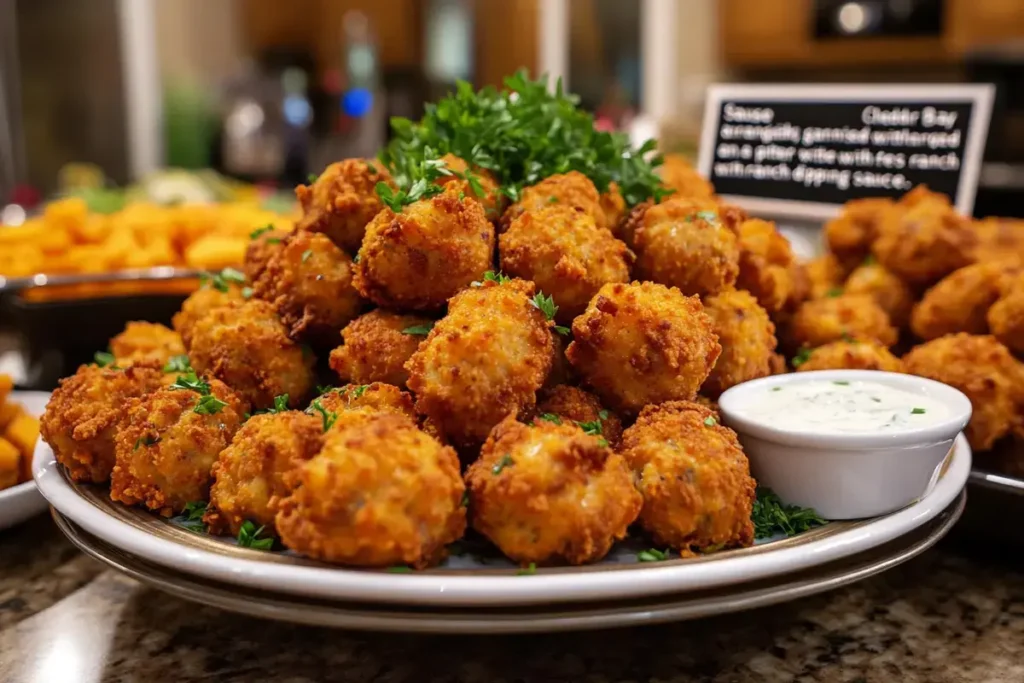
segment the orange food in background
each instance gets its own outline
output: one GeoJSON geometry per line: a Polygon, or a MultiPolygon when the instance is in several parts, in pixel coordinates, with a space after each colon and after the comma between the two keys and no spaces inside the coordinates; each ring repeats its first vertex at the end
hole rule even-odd
{"type": "Polygon", "coordinates": [[[12,377],[0,374],[0,490],[14,486],[31,478],[30,469],[31,460],[39,433],[39,420],[29,414],[17,403],[9,400],[13,385],[12,377]]]}

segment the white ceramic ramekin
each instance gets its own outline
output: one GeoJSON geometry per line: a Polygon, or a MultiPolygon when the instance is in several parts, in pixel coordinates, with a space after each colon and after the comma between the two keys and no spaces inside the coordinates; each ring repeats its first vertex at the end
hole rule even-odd
{"type": "Polygon", "coordinates": [[[829,370],[771,376],[732,387],[720,396],[719,405],[724,423],[736,431],[750,461],[752,473],[760,485],[769,487],[787,503],[813,508],[824,518],[834,520],[867,518],[893,512],[918,499],[933,486],[955,437],[964,429],[971,417],[971,403],[963,393],[948,385],[912,375],[862,370],[829,370]],[[814,380],[867,381],[886,385],[940,401],[949,408],[949,417],[941,422],[918,428],[884,433],[851,434],[781,429],[751,416],[749,405],[771,387],[814,380]]]}

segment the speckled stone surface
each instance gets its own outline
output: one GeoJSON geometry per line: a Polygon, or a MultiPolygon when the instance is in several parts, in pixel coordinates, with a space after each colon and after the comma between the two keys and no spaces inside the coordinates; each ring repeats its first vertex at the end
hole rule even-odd
{"type": "Polygon", "coordinates": [[[444,637],[367,634],[295,626],[234,615],[169,597],[118,575],[75,552],[46,516],[0,535],[0,681],[7,683],[177,682],[338,681],[510,683],[532,681],[571,681],[575,683],[708,681],[716,683],[902,681],[909,683],[1024,681],[1024,569],[967,554],[945,542],[920,557],[885,574],[841,590],[776,607],[695,622],[628,630],[512,637],[444,637]]]}

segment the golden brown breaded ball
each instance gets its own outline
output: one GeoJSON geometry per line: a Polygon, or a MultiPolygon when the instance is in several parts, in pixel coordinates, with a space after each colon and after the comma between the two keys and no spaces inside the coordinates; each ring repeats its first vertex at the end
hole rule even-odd
{"type": "Polygon", "coordinates": [[[408,378],[404,365],[426,337],[434,323],[433,319],[416,315],[405,315],[381,309],[376,309],[357,318],[348,324],[340,333],[344,343],[330,352],[330,366],[343,381],[359,384],[382,382],[404,387],[408,378]]]}
{"type": "Polygon", "coordinates": [[[672,401],[645,407],[634,425],[624,432],[622,454],[636,475],[637,486],[644,500],[639,522],[658,545],[667,545],[687,553],[697,550],[709,551],[722,548],[751,546],[754,539],[751,511],[755,496],[756,482],[750,477],[748,461],[734,431],[719,424],[714,412],[694,402],[672,401]]]}
{"type": "Polygon", "coordinates": [[[583,212],[561,205],[553,205],[536,210],[525,211],[512,221],[508,229],[498,237],[501,270],[511,276],[533,281],[542,292],[551,296],[558,307],[557,320],[566,325],[584,310],[592,297],[605,284],[612,282],[628,282],[633,255],[624,243],[614,238],[608,230],[597,227],[592,218],[583,212]]]}
{"type": "Polygon", "coordinates": [[[648,207],[634,222],[633,245],[637,257],[636,266],[637,277],[676,287],[684,294],[706,296],[734,287],[739,271],[739,247],[736,233],[721,220],[717,212],[708,210],[695,210],[690,199],[669,199],[660,204],[648,207]]]}
{"type": "MultiPolygon", "coordinates": [[[[773,353],[770,359],[770,375],[776,375],[787,374],[789,370],[788,369],[786,359],[784,355],[780,353],[773,353]]],[[[698,403],[700,398],[698,395],[698,403]]]]}
{"type": "Polygon", "coordinates": [[[341,565],[376,567],[405,564],[420,568],[434,564],[444,557],[445,546],[463,536],[466,524],[466,511],[462,504],[465,489],[456,453],[416,427],[410,419],[397,415],[379,414],[345,428],[329,430],[319,453],[303,464],[295,473],[296,488],[280,502],[275,522],[283,545],[303,555],[341,565]]]}
{"type": "Polygon", "coordinates": [[[622,458],[595,436],[585,434],[578,426],[565,423],[560,425],[541,420],[527,426],[510,417],[494,428],[476,461],[467,469],[466,480],[470,494],[471,524],[512,560],[524,565],[566,563],[577,565],[600,560],[607,554],[614,542],[626,536],[628,526],[637,518],[642,500],[633,485],[632,475],[622,458]]]}
{"type": "Polygon", "coordinates": [[[451,299],[446,316],[440,320],[406,365],[410,375],[408,386],[417,396],[416,407],[419,413],[430,418],[452,443],[462,448],[482,443],[492,428],[508,415],[531,410],[535,404],[537,390],[541,388],[552,366],[555,347],[550,322],[532,301],[536,291],[533,283],[514,279],[502,282],[484,281],[481,286],[468,288],[451,299]]]}
{"type": "Polygon", "coordinates": [[[283,241],[292,233],[284,230],[269,229],[257,232],[256,236],[251,239],[246,249],[243,264],[243,270],[249,282],[254,282],[260,275],[272,256],[282,248],[283,241]]]}
{"type": "Polygon", "coordinates": [[[1024,220],[1012,218],[1005,218],[989,217],[973,223],[973,228],[978,241],[975,251],[975,258],[978,262],[1015,260],[1019,262],[1024,262],[1024,220]]]}
{"type": "Polygon", "coordinates": [[[1024,354],[1024,273],[1006,281],[1002,296],[992,305],[987,314],[987,321],[992,334],[1001,342],[1018,354],[1024,354]]]}
{"type": "Polygon", "coordinates": [[[460,290],[481,279],[484,273],[493,268],[494,226],[487,220],[481,203],[469,197],[460,198],[453,190],[406,206],[399,215],[388,209],[381,211],[368,226],[356,269],[355,284],[362,296],[383,307],[401,310],[431,311],[441,309],[449,299],[460,290]]]}
{"type": "Polygon", "coordinates": [[[161,324],[139,321],[133,321],[126,324],[124,331],[110,340],[110,351],[114,355],[116,364],[123,367],[135,362],[152,361],[162,365],[167,363],[172,357],[185,354],[184,345],[179,334],[161,324]]]}
{"type": "Polygon", "coordinates": [[[285,240],[278,251],[271,258],[253,285],[254,297],[273,303],[291,338],[297,341],[320,344],[333,342],[340,329],[358,315],[362,302],[352,283],[354,266],[350,257],[323,235],[307,232],[296,232],[285,240]]]}
{"type": "Polygon", "coordinates": [[[837,296],[807,301],[798,309],[790,323],[788,330],[793,347],[816,347],[835,341],[853,338],[877,341],[888,348],[898,341],[898,331],[891,324],[888,316],[872,297],[865,295],[842,294],[837,296]]]}
{"type": "Polygon", "coordinates": [[[481,203],[489,220],[497,220],[501,215],[504,208],[505,196],[501,192],[499,183],[491,171],[478,167],[470,167],[465,160],[452,154],[447,154],[440,158],[449,170],[459,175],[441,176],[436,182],[447,190],[453,190],[457,194],[461,193],[477,200],[481,203]],[[479,194],[474,189],[474,185],[479,189],[479,194]]]}
{"type": "MultiPolygon", "coordinates": [[[[672,202],[672,206],[680,212],[686,213],[693,212],[705,212],[716,213],[725,225],[736,232],[740,221],[739,215],[731,210],[723,211],[724,206],[719,204],[714,198],[688,197],[669,195],[661,199],[661,203],[672,202]]],[[[635,235],[637,231],[645,222],[647,212],[653,207],[659,204],[650,199],[634,206],[619,225],[614,235],[635,250],[635,235]]]]}
{"type": "Polygon", "coordinates": [[[579,210],[590,216],[598,227],[611,228],[607,214],[601,202],[601,197],[595,185],[588,177],[577,171],[569,171],[568,173],[552,175],[531,186],[525,188],[521,191],[519,200],[510,206],[502,216],[499,226],[500,231],[506,230],[519,215],[526,211],[534,211],[553,205],[560,205],[579,210]]]}
{"type": "Polygon", "coordinates": [[[684,156],[672,153],[664,155],[664,163],[659,169],[663,184],[668,188],[675,191],[674,196],[683,197],[712,198],[714,194],[714,186],[700,174],[684,156]]]}
{"type": "Polygon", "coordinates": [[[895,275],[876,262],[869,259],[850,273],[842,287],[845,294],[870,295],[888,315],[892,324],[901,330],[908,324],[915,297],[914,291],[895,275]]]}
{"type": "Polygon", "coordinates": [[[708,378],[702,386],[701,391],[714,399],[729,388],[743,382],[771,375],[772,357],[777,345],[774,326],[767,313],[750,293],[742,290],[732,290],[704,299],[704,310],[711,320],[713,329],[723,350],[708,378]]]}
{"type": "Polygon", "coordinates": [[[852,200],[843,205],[840,215],[826,223],[823,229],[824,238],[830,253],[849,268],[861,263],[870,252],[871,245],[877,237],[884,215],[896,205],[891,199],[878,197],[852,200]]]}
{"type": "Polygon", "coordinates": [[[294,191],[304,213],[296,225],[297,229],[326,235],[335,245],[350,254],[359,249],[368,223],[383,209],[383,205],[375,190],[376,184],[381,181],[394,188],[394,183],[388,171],[377,160],[357,159],[346,159],[328,166],[310,186],[300,185],[294,191]]]}
{"type": "Polygon", "coordinates": [[[949,204],[936,200],[922,200],[909,207],[898,207],[884,214],[877,239],[872,243],[872,253],[882,265],[912,287],[928,286],[956,270],[972,262],[977,240],[969,220],[961,216],[949,204]]]}
{"type": "Polygon", "coordinates": [[[142,505],[166,517],[181,512],[189,502],[208,500],[213,477],[212,468],[222,450],[228,446],[241,425],[250,405],[220,380],[206,379],[207,396],[189,389],[163,388],[132,401],[117,432],[115,450],[116,462],[111,474],[110,499],[129,505],[142,505]]]}
{"type": "Polygon", "coordinates": [[[604,408],[598,397],[577,387],[565,385],[557,385],[543,392],[542,397],[537,406],[536,412],[543,420],[546,414],[556,416],[562,420],[580,423],[597,423],[601,426],[600,435],[606,439],[614,450],[620,446],[623,428],[621,419],[613,412],[604,408]]]}
{"type": "Polygon", "coordinates": [[[272,305],[264,301],[255,300],[216,309],[203,318],[195,325],[189,357],[192,365],[200,375],[210,375],[226,383],[239,393],[257,409],[272,408],[275,396],[288,394],[290,407],[295,408],[303,404],[314,385],[313,366],[314,358],[312,353],[292,341],[272,305]]]}
{"type": "Polygon", "coordinates": [[[570,362],[606,405],[622,413],[635,415],[644,405],[671,400],[693,398],[710,373],[722,350],[710,321],[698,297],[686,297],[676,289],[648,282],[634,284],[610,284],[603,287],[590,303],[585,313],[575,320],[572,327],[574,338],[566,353],[570,362]]]}
{"type": "Polygon", "coordinates": [[[405,416],[415,421],[417,417],[412,396],[394,385],[378,382],[363,385],[349,384],[341,387],[330,389],[313,401],[306,412],[322,418],[325,410],[338,418],[333,423],[345,422],[343,416],[356,413],[365,415],[387,413],[405,416]]]}
{"type": "Polygon", "coordinates": [[[180,336],[187,351],[190,347],[193,328],[200,319],[216,309],[231,305],[232,303],[245,301],[241,287],[231,284],[226,287],[226,291],[222,291],[206,283],[190,295],[183,303],[181,309],[172,317],[172,326],[180,336]]]}
{"type": "Polygon", "coordinates": [[[888,348],[872,340],[861,341],[860,340],[831,342],[810,350],[806,359],[796,367],[796,371],[805,371],[843,369],[870,370],[893,372],[903,372],[903,362],[891,353],[888,348]]]}
{"type": "Polygon", "coordinates": [[[969,265],[954,271],[926,291],[921,299],[913,308],[911,319],[911,329],[918,338],[928,340],[959,332],[974,334],[984,334],[988,332],[987,314],[990,308],[1000,297],[1005,283],[1011,276],[1013,270],[998,262],[989,262],[969,265]]]}
{"type": "Polygon", "coordinates": [[[771,313],[780,311],[792,297],[794,289],[793,270],[795,259],[789,242],[776,228],[774,223],[758,219],[748,219],[739,224],[737,230],[739,241],[739,268],[736,286],[750,292],[758,301],[763,308],[771,313]]]}
{"type": "Polygon", "coordinates": [[[320,418],[296,411],[286,411],[278,413],[254,415],[241,426],[228,447],[222,450],[212,468],[213,483],[204,520],[209,526],[210,533],[237,536],[243,524],[248,520],[258,527],[265,527],[267,535],[276,535],[274,520],[277,502],[289,494],[293,483],[291,474],[302,464],[317,454],[322,446],[323,434],[320,418]]]}
{"type": "Polygon", "coordinates": [[[959,333],[938,338],[915,347],[902,358],[905,372],[939,381],[959,389],[970,399],[973,409],[972,417],[965,433],[974,451],[987,451],[999,440],[1013,431],[1020,433],[1024,408],[1024,366],[1012,356],[1008,349],[993,336],[959,333]]]}
{"type": "Polygon", "coordinates": [[[74,375],[62,379],[50,399],[40,422],[41,437],[53,450],[56,458],[74,481],[101,483],[108,481],[115,462],[114,441],[118,424],[124,414],[125,405],[132,399],[155,391],[166,383],[159,363],[150,362],[132,365],[122,369],[109,366],[104,368],[93,365],[82,365],[74,375]]]}
{"type": "Polygon", "coordinates": [[[599,198],[600,205],[604,211],[607,227],[615,235],[627,214],[627,206],[624,198],[621,193],[619,186],[615,181],[610,182],[607,191],[600,193],[599,198]]]}
{"type": "Polygon", "coordinates": [[[806,296],[810,299],[820,299],[835,295],[840,291],[847,276],[848,272],[832,254],[824,254],[805,263],[803,268],[807,281],[807,289],[806,296]]]}

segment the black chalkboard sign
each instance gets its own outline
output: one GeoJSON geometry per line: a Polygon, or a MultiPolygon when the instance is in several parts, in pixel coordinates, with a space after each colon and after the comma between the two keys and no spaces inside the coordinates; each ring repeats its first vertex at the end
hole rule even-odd
{"type": "Polygon", "coordinates": [[[960,212],[971,214],[982,153],[984,148],[994,89],[989,85],[898,85],[869,86],[803,85],[732,85],[709,87],[701,147],[699,168],[722,196],[754,212],[768,216],[825,220],[836,214],[840,205],[851,199],[880,196],[899,197],[916,185],[927,184],[932,190],[950,195],[960,212]]]}

